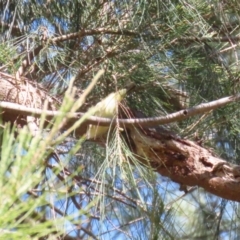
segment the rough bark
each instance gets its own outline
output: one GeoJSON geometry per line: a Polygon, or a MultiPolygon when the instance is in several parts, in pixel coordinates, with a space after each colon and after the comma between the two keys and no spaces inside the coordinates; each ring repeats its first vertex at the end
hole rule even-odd
{"type": "Polygon", "coordinates": [[[168,177],[175,182],[179,183],[180,185],[193,186],[198,186],[215,195],[229,200],[240,201],[240,189],[239,185],[240,181],[240,166],[231,164],[216,156],[209,150],[192,141],[187,140],[171,135],[162,134],[159,132],[153,132],[150,130],[143,130],[134,128],[130,130],[130,135],[135,145],[134,151],[144,159],[144,162],[151,165],[155,171],[164,176],[168,177]]]}
{"type": "Polygon", "coordinates": [[[47,92],[47,91],[39,86],[35,85],[27,79],[26,78],[22,78],[18,80],[10,75],[5,73],[0,72],[0,101],[2,101],[16,103],[20,104],[24,106],[38,108],[42,109],[46,100],[48,101],[48,109],[51,110],[56,110],[57,101],[52,98],[47,92]]]}
{"type": "MultiPolygon", "coordinates": [[[[157,172],[163,176],[167,176],[172,180],[182,185],[193,186],[198,186],[215,195],[223,198],[240,202],[240,189],[239,185],[240,179],[240,166],[231,164],[216,156],[209,150],[190,140],[183,139],[160,127],[154,129],[128,125],[123,132],[131,149],[138,157],[139,161],[152,167],[157,172]]],[[[0,101],[7,101],[13,103],[17,103],[25,106],[39,109],[43,109],[44,100],[48,99],[49,102],[48,109],[53,111],[58,104],[57,100],[53,98],[43,89],[38,88],[29,82],[23,80],[19,82],[12,76],[2,73],[0,76],[0,101]]],[[[13,123],[27,124],[22,118],[32,114],[15,109],[7,108],[2,111],[2,117],[4,121],[9,121],[13,123]]],[[[86,132],[87,124],[83,123],[75,132],[75,136],[79,137],[86,132]]],[[[70,119],[63,127],[66,129],[73,125],[73,119],[70,119]]],[[[128,117],[143,117],[133,113],[128,117]]]]}

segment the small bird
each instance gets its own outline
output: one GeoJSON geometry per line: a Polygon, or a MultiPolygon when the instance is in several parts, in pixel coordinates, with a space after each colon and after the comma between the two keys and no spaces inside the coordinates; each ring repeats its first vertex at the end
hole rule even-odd
{"type": "MultiPolygon", "coordinates": [[[[94,106],[93,115],[94,116],[95,116],[112,119],[117,113],[118,104],[126,97],[127,93],[135,87],[135,83],[130,83],[126,88],[119,90],[116,92],[110,94],[105,98],[94,106]]],[[[108,132],[109,126],[102,126],[94,125],[90,124],[88,128],[86,135],[87,140],[88,139],[96,139],[102,136],[108,132]]]]}

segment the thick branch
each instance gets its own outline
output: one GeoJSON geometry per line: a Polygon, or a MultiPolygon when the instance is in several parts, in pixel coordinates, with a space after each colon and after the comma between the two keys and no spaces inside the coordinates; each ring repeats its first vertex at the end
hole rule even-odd
{"type": "Polygon", "coordinates": [[[184,140],[174,136],[149,131],[148,129],[143,131],[135,128],[129,131],[129,135],[131,138],[135,153],[139,156],[140,161],[153,167],[155,171],[159,173],[163,176],[167,176],[172,180],[182,185],[203,187],[207,191],[217,196],[227,199],[240,202],[240,189],[239,185],[240,181],[240,166],[229,163],[218,157],[214,156],[212,152],[205,148],[189,140],[184,140]]]}
{"type": "Polygon", "coordinates": [[[35,48],[32,52],[28,53],[27,54],[23,60],[22,58],[22,62],[21,65],[17,71],[16,74],[16,79],[19,80],[20,80],[21,76],[25,73],[26,69],[26,68],[30,66],[33,59],[33,58],[37,56],[42,49],[43,47],[43,45],[39,45],[39,46],[35,48]]]}

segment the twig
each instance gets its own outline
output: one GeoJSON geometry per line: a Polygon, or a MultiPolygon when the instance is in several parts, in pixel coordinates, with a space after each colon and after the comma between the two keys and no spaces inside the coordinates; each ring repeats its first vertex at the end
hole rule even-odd
{"type": "MultiPolygon", "coordinates": [[[[142,34],[138,32],[134,31],[124,30],[112,30],[104,28],[99,28],[97,29],[92,29],[86,30],[88,29],[82,29],[81,31],[64,35],[59,37],[56,37],[49,39],[49,42],[55,43],[57,42],[61,42],[66,40],[73,39],[90,35],[106,34],[117,35],[133,36],[138,37],[156,39],[161,39],[162,37],[158,35],[154,36],[147,34],[142,34]]],[[[182,41],[186,41],[195,42],[195,41],[202,42],[229,42],[229,40],[236,42],[240,41],[240,36],[224,36],[222,37],[180,37],[176,39],[175,38],[176,42],[182,41]]]]}

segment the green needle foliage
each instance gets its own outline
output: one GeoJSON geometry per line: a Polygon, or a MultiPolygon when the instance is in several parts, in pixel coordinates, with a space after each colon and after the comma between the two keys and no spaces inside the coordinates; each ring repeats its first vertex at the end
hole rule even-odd
{"type": "MultiPolygon", "coordinates": [[[[173,182],[156,174],[147,163],[141,163],[124,137],[124,130],[118,124],[109,128],[106,139],[86,139],[87,125],[84,133],[79,134],[78,127],[83,125],[84,120],[92,114],[91,109],[112,93],[117,92],[130,82],[136,83],[136,89],[121,101],[127,112],[127,107],[140,111],[145,115],[151,117],[163,115],[238,93],[240,89],[239,78],[239,49],[240,4],[238,0],[132,0],[108,0],[91,1],[77,0],[66,1],[38,0],[1,0],[0,8],[0,102],[8,99],[2,98],[3,76],[19,76],[52,96],[56,105],[64,114],[55,118],[46,126],[44,113],[40,120],[40,135],[33,136],[27,127],[12,125],[5,121],[0,124],[1,159],[0,165],[0,239],[165,239],[239,239],[240,234],[239,221],[239,204],[227,201],[207,193],[201,189],[192,189],[186,194],[173,182]],[[68,129],[63,129],[68,113],[73,113],[78,111],[87,113],[68,129]],[[93,82],[92,78],[96,80],[88,96],[83,94],[93,82]]],[[[229,162],[239,164],[240,155],[239,126],[240,111],[238,102],[225,107],[166,126],[185,139],[196,140],[229,162]]],[[[117,119],[118,108],[110,117],[117,119]]],[[[11,95],[9,88],[5,97],[11,95]]]]}

